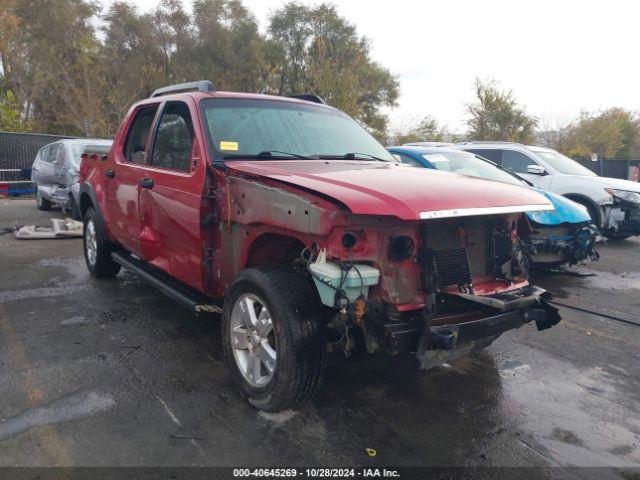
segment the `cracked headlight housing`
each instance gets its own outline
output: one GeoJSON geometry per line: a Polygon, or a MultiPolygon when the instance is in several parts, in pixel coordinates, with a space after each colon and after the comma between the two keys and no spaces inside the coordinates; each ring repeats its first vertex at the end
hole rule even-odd
{"type": "Polygon", "coordinates": [[[640,193],[616,189],[606,188],[605,191],[610,195],[615,198],[625,201],[633,203],[640,204],[640,193]]]}

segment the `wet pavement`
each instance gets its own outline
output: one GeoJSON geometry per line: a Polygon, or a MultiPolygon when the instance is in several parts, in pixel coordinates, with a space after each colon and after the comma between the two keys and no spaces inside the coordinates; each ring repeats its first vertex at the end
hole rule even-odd
{"type": "MultiPolygon", "coordinates": [[[[235,465],[280,466],[284,465],[515,466],[587,467],[611,467],[590,473],[596,478],[638,478],[623,469],[640,466],[640,327],[596,315],[601,314],[640,323],[640,239],[618,241],[599,248],[603,260],[577,269],[594,276],[545,275],[536,282],[555,293],[557,301],[598,313],[584,313],[561,306],[562,322],[551,330],[538,332],[530,325],[504,335],[485,352],[428,372],[419,372],[410,359],[363,356],[331,359],[325,387],[309,405],[298,411],[267,414],[256,411],[237,396],[222,357],[217,318],[195,318],[126,271],[113,280],[97,281],[86,272],[79,239],[19,241],[9,234],[0,235],[0,465],[149,466],[235,465]],[[370,457],[364,449],[376,449],[376,457],[370,457]]],[[[61,212],[38,212],[33,201],[0,200],[0,230],[15,223],[46,223],[61,212]]],[[[527,471],[525,476],[554,476],[558,469],[527,471]]],[[[575,478],[588,475],[581,469],[575,478]]]]}

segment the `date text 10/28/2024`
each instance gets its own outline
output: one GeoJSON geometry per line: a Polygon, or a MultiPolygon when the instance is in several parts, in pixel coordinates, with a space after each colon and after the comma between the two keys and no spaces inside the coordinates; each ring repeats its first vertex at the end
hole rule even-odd
{"type": "Polygon", "coordinates": [[[238,468],[233,470],[233,478],[293,478],[297,477],[308,478],[400,478],[400,474],[397,470],[384,468],[307,468],[303,469],[287,468],[238,468]]]}

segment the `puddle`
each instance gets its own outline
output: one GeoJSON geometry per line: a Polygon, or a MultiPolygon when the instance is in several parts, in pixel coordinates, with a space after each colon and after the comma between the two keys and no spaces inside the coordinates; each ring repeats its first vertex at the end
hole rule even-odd
{"type": "Polygon", "coordinates": [[[90,416],[113,407],[116,403],[113,397],[109,395],[103,395],[93,392],[73,395],[56,400],[47,405],[30,409],[15,417],[9,418],[0,423],[0,441],[25,431],[32,427],[59,423],[90,416]]]}
{"type": "Polygon", "coordinates": [[[508,360],[503,363],[499,369],[499,373],[501,377],[511,376],[522,375],[531,370],[530,365],[521,362],[516,360],[508,360]]]}
{"type": "Polygon", "coordinates": [[[38,266],[47,267],[57,267],[66,270],[67,275],[63,278],[60,278],[60,282],[73,283],[85,282],[89,274],[84,261],[77,258],[55,258],[51,259],[42,259],[38,262],[38,266]]]}
{"type": "Polygon", "coordinates": [[[11,291],[0,292],[0,302],[7,302],[27,299],[32,298],[42,298],[62,296],[72,295],[88,287],[88,284],[79,284],[77,285],[67,285],[55,287],[47,287],[31,289],[26,289],[11,291]]]}
{"type": "Polygon", "coordinates": [[[265,419],[277,424],[281,425],[288,421],[297,415],[298,412],[291,410],[286,410],[276,413],[270,413],[262,411],[258,411],[258,415],[265,419]]]}
{"type": "Polygon", "coordinates": [[[59,323],[64,326],[73,325],[81,325],[87,323],[88,323],[88,319],[85,317],[81,316],[78,316],[70,318],[64,320],[59,323]]]}

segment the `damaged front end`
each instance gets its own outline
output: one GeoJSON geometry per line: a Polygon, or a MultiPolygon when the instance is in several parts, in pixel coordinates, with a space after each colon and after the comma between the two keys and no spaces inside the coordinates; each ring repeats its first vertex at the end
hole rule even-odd
{"type": "Polygon", "coordinates": [[[604,240],[593,223],[587,222],[578,224],[542,225],[531,221],[531,231],[527,238],[527,246],[530,262],[536,266],[554,267],[566,264],[573,266],[588,260],[595,261],[601,257],[595,247],[597,242],[604,240]]]}
{"type": "Polygon", "coordinates": [[[603,227],[606,235],[614,237],[626,237],[636,235],[640,235],[640,194],[633,192],[629,192],[611,189],[607,189],[607,193],[611,194],[613,203],[604,207],[604,212],[603,227]]]}
{"type": "Polygon", "coordinates": [[[328,322],[328,329],[335,348],[347,351],[361,342],[369,353],[384,352],[395,354],[415,353],[422,369],[431,368],[487,347],[504,332],[534,321],[539,331],[547,329],[561,321],[557,310],[547,303],[549,295],[544,289],[529,285],[527,248],[516,235],[517,215],[493,215],[422,221],[418,225],[415,235],[397,235],[391,226],[387,235],[379,231],[375,238],[390,255],[373,263],[358,259],[358,255],[342,258],[330,249],[312,257],[309,267],[323,298],[325,305],[340,309],[340,313],[328,322]],[[331,275],[319,275],[329,271],[325,265],[332,262],[338,266],[328,299],[326,280],[331,275]],[[379,273],[379,278],[372,273],[371,268],[379,273]],[[406,238],[399,246],[400,237],[406,238]]]}

